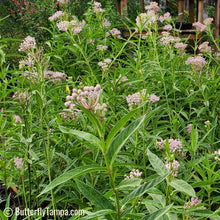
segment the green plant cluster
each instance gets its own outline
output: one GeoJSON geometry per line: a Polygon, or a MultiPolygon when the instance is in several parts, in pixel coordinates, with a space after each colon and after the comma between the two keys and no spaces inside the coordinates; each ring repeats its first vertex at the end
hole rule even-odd
{"type": "MultiPolygon", "coordinates": [[[[40,43],[30,34],[21,43],[16,54],[20,65],[8,65],[7,58],[11,55],[5,53],[7,39],[0,39],[0,181],[7,189],[11,187],[16,189],[20,208],[35,210],[39,208],[54,210],[84,210],[83,215],[62,215],[44,216],[40,213],[22,218],[26,219],[165,219],[220,219],[219,202],[220,170],[219,132],[220,94],[220,75],[219,56],[207,45],[201,49],[200,28],[196,32],[196,39],[193,45],[188,45],[188,39],[181,37],[179,31],[174,29],[173,21],[167,14],[163,21],[155,8],[150,9],[144,14],[138,14],[136,23],[125,17],[119,23],[117,15],[113,14],[108,5],[104,9],[99,2],[89,1],[83,16],[79,18],[69,9],[67,1],[59,5],[60,14],[50,15],[50,26],[41,27],[49,37],[40,43]],[[159,34],[162,27],[169,29],[166,33],[159,34]],[[186,53],[190,47],[193,53],[186,53]]],[[[210,24],[207,24],[205,31],[211,42],[219,49],[213,38],[213,31],[210,24]]],[[[0,209],[0,219],[7,220],[8,216],[0,209]]],[[[10,207],[10,194],[5,202],[6,209],[10,207]]],[[[12,218],[19,219],[15,212],[12,218]]]]}

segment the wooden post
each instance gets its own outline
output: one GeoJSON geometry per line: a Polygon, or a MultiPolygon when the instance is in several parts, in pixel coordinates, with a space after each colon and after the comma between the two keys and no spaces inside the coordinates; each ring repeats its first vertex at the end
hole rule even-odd
{"type": "Polygon", "coordinates": [[[141,12],[144,13],[145,11],[145,7],[144,9],[145,3],[144,5],[144,0],[141,0],[141,12]]]}
{"type": "Polygon", "coordinates": [[[184,20],[184,0],[179,0],[178,3],[178,18],[179,22],[183,22],[184,20]]]}
{"type": "MultiPolygon", "coordinates": [[[[216,43],[218,40],[218,39],[220,31],[220,0],[216,0],[215,3],[215,31],[214,36],[216,43]]],[[[215,52],[217,52],[217,50],[218,50],[216,46],[215,47],[215,52]]]]}
{"type": "Polygon", "coordinates": [[[203,15],[204,1],[202,0],[198,0],[198,22],[203,23],[203,15]]]}
{"type": "Polygon", "coordinates": [[[189,0],[189,21],[190,23],[194,23],[194,13],[195,5],[194,0],[189,0]]]}
{"type": "Polygon", "coordinates": [[[127,14],[127,0],[117,0],[117,11],[118,11],[120,15],[127,14]]]}

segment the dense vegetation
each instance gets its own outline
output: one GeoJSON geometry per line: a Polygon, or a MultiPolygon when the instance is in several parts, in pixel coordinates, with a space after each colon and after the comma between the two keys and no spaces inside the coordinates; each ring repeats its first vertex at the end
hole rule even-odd
{"type": "Polygon", "coordinates": [[[85,219],[206,219],[219,220],[220,156],[220,119],[220,80],[219,53],[214,52],[214,46],[219,48],[213,37],[212,18],[206,19],[203,24],[197,22],[193,24],[196,34],[196,40],[190,44],[187,38],[181,38],[179,30],[175,29],[174,20],[168,12],[163,12],[154,1],[146,7],[146,13],[139,14],[135,20],[124,18],[119,19],[118,15],[112,11],[110,3],[102,2],[105,8],[99,2],[85,1],[84,11],[75,1],[72,6],[66,0],[33,2],[21,1],[25,6],[18,9],[20,1],[14,0],[7,6],[14,20],[8,17],[1,18],[1,26],[4,31],[0,42],[0,182],[5,188],[5,196],[0,196],[0,218],[6,220],[12,214],[12,219],[85,219]],[[47,210],[79,210],[74,214],[60,214],[43,216],[43,212],[16,216],[16,207],[11,205],[10,188],[16,193],[17,205],[20,209],[36,210],[40,208],[47,210]],[[18,29],[15,22],[24,27],[18,35],[14,35],[18,29]]]}

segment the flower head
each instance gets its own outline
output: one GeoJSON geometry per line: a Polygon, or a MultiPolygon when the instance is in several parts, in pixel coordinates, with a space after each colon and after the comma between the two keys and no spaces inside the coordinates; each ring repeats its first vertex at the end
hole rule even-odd
{"type": "Polygon", "coordinates": [[[191,65],[194,71],[201,71],[207,63],[204,58],[200,56],[195,56],[197,57],[190,57],[185,61],[186,65],[191,65]]]}
{"type": "Polygon", "coordinates": [[[202,32],[206,30],[207,26],[202,24],[203,23],[197,22],[195,23],[193,23],[193,27],[195,27],[198,32],[202,32]]]}
{"type": "Polygon", "coordinates": [[[17,156],[14,160],[14,162],[16,166],[18,169],[22,169],[23,159],[18,157],[17,156]]]}
{"type": "Polygon", "coordinates": [[[207,26],[211,24],[213,20],[213,18],[207,18],[204,20],[204,24],[207,26]]]}
{"type": "Polygon", "coordinates": [[[174,159],[173,162],[168,162],[167,160],[165,165],[166,167],[168,172],[172,171],[171,172],[171,176],[176,177],[178,172],[178,169],[180,165],[178,161],[174,159]]]}
{"type": "MultiPolygon", "coordinates": [[[[182,149],[182,142],[178,139],[168,139],[169,144],[170,152],[173,153],[177,151],[180,152],[182,149]]],[[[166,140],[163,140],[156,142],[156,146],[160,149],[164,149],[165,143],[166,145],[166,140]]]]}
{"type": "Polygon", "coordinates": [[[207,53],[211,52],[211,47],[207,45],[210,43],[206,41],[207,42],[203,42],[200,46],[199,44],[198,50],[199,49],[201,53],[207,53]]]}
{"type": "Polygon", "coordinates": [[[20,46],[19,51],[26,51],[30,49],[32,49],[36,47],[36,42],[34,37],[27,36],[23,41],[21,45],[20,46]]]}
{"type": "Polygon", "coordinates": [[[142,172],[141,172],[137,169],[135,170],[134,168],[130,173],[130,175],[129,176],[125,175],[124,174],[125,179],[131,179],[136,178],[140,178],[142,174],[142,172]]]}
{"type": "Polygon", "coordinates": [[[58,20],[60,17],[64,16],[64,12],[60,11],[57,11],[55,14],[48,18],[50,21],[58,20]]]}
{"type": "Polygon", "coordinates": [[[157,2],[151,2],[150,5],[146,6],[145,5],[145,10],[151,10],[157,13],[158,11],[159,13],[160,9],[157,2]]]}

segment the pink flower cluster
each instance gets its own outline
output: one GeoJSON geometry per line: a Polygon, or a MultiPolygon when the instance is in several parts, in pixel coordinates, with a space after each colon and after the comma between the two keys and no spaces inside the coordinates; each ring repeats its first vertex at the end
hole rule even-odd
{"type": "Polygon", "coordinates": [[[64,16],[64,12],[60,11],[57,11],[55,14],[48,18],[50,21],[58,20],[59,18],[64,16]]]}
{"type": "Polygon", "coordinates": [[[213,19],[214,18],[206,18],[203,23],[207,26],[208,26],[212,23],[213,19]]]}
{"type": "Polygon", "coordinates": [[[163,16],[159,16],[158,20],[162,23],[162,22],[166,20],[169,21],[171,20],[171,17],[169,12],[166,12],[163,16]]]}
{"type": "Polygon", "coordinates": [[[101,8],[101,3],[94,1],[94,5],[93,9],[94,13],[101,13],[105,12],[105,10],[101,8]]]}
{"type": "Polygon", "coordinates": [[[187,125],[187,130],[186,128],[187,133],[189,133],[190,134],[192,130],[193,124],[192,125],[191,123],[187,125]]]}
{"type": "Polygon", "coordinates": [[[24,68],[22,67],[27,66],[31,68],[33,67],[35,63],[34,58],[32,53],[28,53],[27,58],[24,60],[19,61],[19,68],[24,68]]]}
{"type": "MultiPolygon", "coordinates": [[[[182,142],[178,139],[168,139],[169,144],[170,152],[173,153],[177,151],[180,152],[182,149],[182,142]]],[[[166,140],[163,140],[156,142],[156,146],[160,149],[164,149],[165,143],[166,145],[166,140]]]]}
{"type": "Polygon", "coordinates": [[[17,156],[14,160],[14,162],[16,166],[18,169],[22,169],[23,161],[23,159],[18,157],[17,156]]]}
{"type": "Polygon", "coordinates": [[[12,97],[16,99],[22,104],[26,103],[29,99],[30,97],[27,93],[18,91],[16,91],[12,97]]]}
{"type": "Polygon", "coordinates": [[[26,51],[30,49],[32,49],[36,47],[36,42],[34,37],[27,36],[23,41],[20,46],[19,51],[26,51]]]}
{"type": "Polygon", "coordinates": [[[101,68],[105,71],[108,70],[108,64],[110,64],[112,60],[108,58],[103,60],[105,61],[104,62],[102,61],[101,61],[97,64],[101,67],[103,67],[101,68]]]}
{"type": "Polygon", "coordinates": [[[84,90],[78,89],[78,90],[74,88],[72,91],[72,93],[70,97],[69,95],[66,97],[67,101],[64,105],[69,108],[74,110],[76,104],[80,105],[89,110],[93,110],[98,104],[99,99],[101,91],[101,87],[98,83],[95,87],[91,86],[86,86],[82,89],[84,90]]]}
{"type": "Polygon", "coordinates": [[[195,56],[197,57],[189,57],[185,62],[186,65],[191,65],[193,70],[197,72],[197,71],[201,71],[207,63],[204,58],[200,56],[195,56]]]}
{"type": "MultiPolygon", "coordinates": [[[[169,35],[171,36],[166,36],[161,38],[160,41],[161,41],[163,45],[169,45],[173,43],[179,42],[180,40],[180,38],[176,37],[169,35]]],[[[167,31],[166,33],[168,34],[167,31]]]]}
{"type": "Polygon", "coordinates": [[[158,11],[159,13],[160,9],[157,2],[151,2],[150,5],[146,6],[145,5],[145,10],[151,10],[157,13],[158,11]]]}
{"type": "Polygon", "coordinates": [[[136,178],[140,178],[142,174],[142,172],[141,172],[137,169],[135,170],[134,168],[130,173],[130,175],[129,176],[125,175],[124,174],[125,179],[131,179],[136,178]]]}
{"type": "Polygon", "coordinates": [[[210,43],[206,41],[204,42],[200,45],[199,46],[198,48],[201,53],[207,53],[211,52],[211,47],[207,45],[210,43]]]}
{"type": "Polygon", "coordinates": [[[106,112],[107,112],[107,106],[104,102],[102,105],[99,103],[98,102],[94,109],[95,114],[96,112],[102,119],[104,117],[106,112]]]}
{"type": "Polygon", "coordinates": [[[149,11],[146,12],[148,13],[141,13],[141,14],[137,16],[136,21],[136,25],[140,28],[147,29],[149,25],[153,25],[157,20],[157,16],[155,12],[153,10],[149,10],[149,11]]]}
{"type": "Polygon", "coordinates": [[[214,152],[215,158],[215,160],[220,161],[220,148],[219,150],[214,152]]]}
{"type": "Polygon", "coordinates": [[[96,49],[99,50],[103,51],[108,49],[108,46],[101,45],[97,45],[96,49]]]}
{"type": "Polygon", "coordinates": [[[59,72],[48,71],[44,71],[44,75],[45,79],[49,80],[53,80],[54,82],[61,81],[65,79],[66,79],[67,75],[65,73],[59,72]]]}
{"type": "Polygon", "coordinates": [[[181,55],[185,54],[185,50],[187,46],[187,44],[181,43],[177,43],[173,46],[177,49],[178,49],[179,54],[181,55]]]}
{"type": "Polygon", "coordinates": [[[105,18],[104,19],[104,26],[107,27],[111,26],[111,22],[109,21],[105,18]]]}
{"type": "Polygon", "coordinates": [[[128,104],[129,104],[129,106],[133,105],[137,105],[141,103],[142,103],[142,99],[146,96],[146,89],[142,89],[141,92],[137,92],[131,95],[129,94],[126,99],[128,104]]]}
{"type": "Polygon", "coordinates": [[[116,29],[118,28],[114,28],[112,29],[107,32],[106,33],[106,37],[112,36],[117,38],[120,39],[121,39],[121,34],[120,30],[116,29]]]}
{"type": "Polygon", "coordinates": [[[60,31],[64,31],[66,32],[68,30],[72,31],[74,35],[76,35],[80,33],[84,27],[86,23],[85,22],[83,19],[81,22],[79,22],[75,19],[73,19],[73,20],[69,22],[70,21],[59,21],[61,22],[57,23],[57,26],[60,31]]]}
{"type": "Polygon", "coordinates": [[[193,23],[193,27],[195,27],[198,32],[202,32],[206,30],[207,28],[207,26],[202,24],[203,23],[197,22],[195,23],[193,23]]]}
{"type": "Polygon", "coordinates": [[[132,107],[132,105],[137,105],[141,103],[147,98],[149,101],[153,102],[157,102],[161,99],[160,98],[153,94],[147,94],[146,96],[146,89],[142,89],[141,92],[137,92],[131,95],[129,94],[126,99],[129,106],[130,107],[132,107]]]}
{"type": "Polygon", "coordinates": [[[162,28],[166,31],[168,31],[172,30],[172,26],[170,25],[166,25],[162,28]]]}
{"type": "Polygon", "coordinates": [[[18,123],[22,123],[23,121],[19,115],[13,115],[13,120],[14,118],[16,125],[18,123]]]}
{"type": "Polygon", "coordinates": [[[199,200],[198,197],[193,197],[190,199],[192,200],[184,204],[184,208],[185,210],[191,207],[196,206],[202,202],[202,200],[199,200]]]}
{"type": "Polygon", "coordinates": [[[178,169],[180,165],[178,161],[174,159],[173,162],[168,162],[167,160],[165,165],[169,173],[170,172],[171,172],[171,176],[176,177],[178,172],[178,169]]]}

